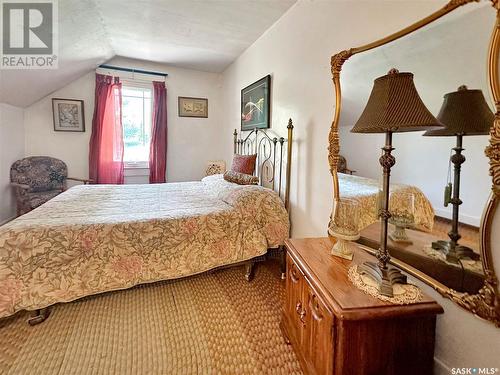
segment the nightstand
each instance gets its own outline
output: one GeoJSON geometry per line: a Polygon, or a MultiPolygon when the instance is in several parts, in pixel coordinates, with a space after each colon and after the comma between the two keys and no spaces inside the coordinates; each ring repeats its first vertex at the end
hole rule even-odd
{"type": "Polygon", "coordinates": [[[293,347],[306,374],[360,375],[364,374],[383,375],[417,375],[432,374],[434,349],[436,315],[443,312],[442,307],[426,295],[420,302],[408,305],[399,305],[381,301],[364,293],[352,285],[348,278],[348,271],[353,262],[358,264],[374,258],[363,250],[357,248],[352,262],[331,256],[330,251],[335,241],[329,238],[312,238],[286,240],[287,257],[286,262],[286,295],[281,326],[285,335],[293,347]]]}

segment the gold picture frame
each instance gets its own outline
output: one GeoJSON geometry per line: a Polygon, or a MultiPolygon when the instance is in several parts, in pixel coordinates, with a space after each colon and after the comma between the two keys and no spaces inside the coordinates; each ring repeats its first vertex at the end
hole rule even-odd
{"type": "Polygon", "coordinates": [[[178,96],[178,116],[181,117],[204,118],[208,118],[208,98],[184,97],[178,96]]]}
{"type": "MultiPolygon", "coordinates": [[[[496,109],[495,118],[490,131],[489,145],[484,152],[490,160],[490,174],[492,178],[492,186],[489,200],[485,208],[480,227],[480,247],[485,277],[484,285],[477,294],[459,292],[450,288],[415,268],[397,259],[391,259],[391,263],[430,285],[443,296],[450,299],[458,305],[479,317],[490,321],[500,328],[500,295],[498,287],[498,280],[494,269],[491,245],[492,223],[500,201],[500,81],[499,73],[500,65],[499,55],[500,51],[500,0],[489,0],[497,14],[497,18],[493,29],[488,52],[488,76],[490,88],[496,109]]],[[[390,43],[411,33],[437,20],[458,8],[470,3],[476,3],[480,0],[451,0],[440,9],[421,20],[393,34],[368,44],[339,52],[331,57],[331,69],[333,84],[335,92],[335,110],[329,134],[329,152],[328,159],[333,181],[333,192],[334,210],[336,203],[340,200],[339,183],[337,172],[340,156],[339,124],[342,101],[340,76],[343,64],[352,56],[390,43]]],[[[374,255],[376,250],[364,246],[360,246],[374,255]]]]}

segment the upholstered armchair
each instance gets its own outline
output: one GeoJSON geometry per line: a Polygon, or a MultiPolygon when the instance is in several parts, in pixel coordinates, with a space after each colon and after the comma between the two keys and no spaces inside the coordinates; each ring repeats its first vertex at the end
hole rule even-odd
{"type": "Polygon", "coordinates": [[[24,214],[39,206],[58,195],[66,189],[66,180],[72,180],[82,182],[85,184],[91,183],[91,180],[67,177],[67,165],[63,161],[51,157],[41,156],[34,156],[25,158],[17,161],[11,166],[10,173],[11,184],[15,189],[17,204],[17,215],[19,216],[24,214]]]}
{"type": "Polygon", "coordinates": [[[339,156],[338,168],[337,169],[339,173],[349,174],[351,175],[356,172],[356,171],[348,169],[347,166],[347,162],[344,156],[340,155],[339,156]]]}

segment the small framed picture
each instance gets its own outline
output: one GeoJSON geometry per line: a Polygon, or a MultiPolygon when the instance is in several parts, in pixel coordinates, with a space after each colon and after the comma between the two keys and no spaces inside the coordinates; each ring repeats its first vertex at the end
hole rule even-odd
{"type": "Polygon", "coordinates": [[[183,117],[208,118],[208,99],[204,98],[184,97],[178,97],[178,117],[183,117]]]}
{"type": "Polygon", "coordinates": [[[271,77],[272,76],[268,75],[267,76],[242,89],[241,92],[241,130],[243,131],[252,130],[256,128],[263,129],[270,127],[270,99],[271,77]]]}
{"type": "Polygon", "coordinates": [[[53,109],[54,131],[85,132],[84,111],[84,104],[83,100],[63,99],[53,98],[52,102],[53,109]]]}

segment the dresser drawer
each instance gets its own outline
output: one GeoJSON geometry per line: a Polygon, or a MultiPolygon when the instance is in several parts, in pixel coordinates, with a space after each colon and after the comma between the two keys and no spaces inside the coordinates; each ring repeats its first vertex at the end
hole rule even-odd
{"type": "Polygon", "coordinates": [[[291,257],[287,255],[287,266],[286,295],[284,313],[284,317],[287,334],[299,358],[306,373],[311,374],[332,374],[333,370],[334,316],[329,310],[321,297],[310,284],[300,268],[291,257]]]}
{"type": "Polygon", "coordinates": [[[334,326],[335,322],[334,315],[328,309],[320,296],[306,280],[307,298],[306,320],[303,343],[305,353],[305,357],[308,362],[309,368],[314,370],[315,374],[333,374],[334,344],[334,326]]]}
{"type": "Polygon", "coordinates": [[[305,292],[305,277],[301,271],[291,259],[288,255],[287,258],[286,296],[284,313],[285,317],[288,321],[288,334],[293,342],[298,343],[302,343],[304,338],[304,330],[306,322],[307,295],[305,292]]]}

